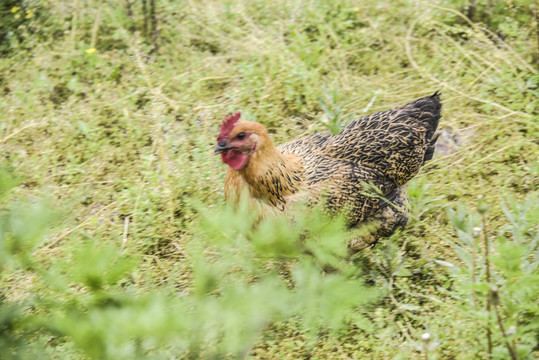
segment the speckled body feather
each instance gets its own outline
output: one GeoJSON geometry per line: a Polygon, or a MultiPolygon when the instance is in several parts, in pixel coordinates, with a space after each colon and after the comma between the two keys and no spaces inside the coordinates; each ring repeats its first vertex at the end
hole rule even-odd
{"type": "MultiPolygon", "coordinates": [[[[299,197],[312,202],[323,200],[330,211],[345,211],[349,227],[370,221],[378,222],[378,229],[355,245],[351,244],[352,251],[356,251],[374,242],[381,236],[388,236],[400,226],[404,226],[408,218],[405,210],[386,205],[389,200],[400,208],[406,208],[407,195],[403,185],[416,175],[424,162],[432,158],[437,137],[436,131],[440,117],[441,104],[439,94],[422,98],[405,105],[359,118],[351,123],[340,133],[334,136],[317,134],[288,142],[275,148],[268,136],[265,142],[270,142],[264,148],[251,154],[246,167],[240,170],[228,169],[225,187],[227,199],[238,198],[242,189],[247,189],[253,200],[268,204],[274,209],[285,210],[290,203],[299,197]],[[365,193],[365,183],[377,187],[387,200],[365,193]]],[[[235,133],[249,128],[250,122],[239,122],[235,133]]],[[[264,132],[257,135],[264,138],[268,133],[264,132]]]]}

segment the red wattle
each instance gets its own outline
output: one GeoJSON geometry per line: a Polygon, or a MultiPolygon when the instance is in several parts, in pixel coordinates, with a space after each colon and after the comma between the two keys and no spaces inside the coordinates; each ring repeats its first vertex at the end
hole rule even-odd
{"type": "Polygon", "coordinates": [[[235,170],[239,170],[246,166],[248,159],[248,155],[237,152],[233,150],[232,150],[225,153],[221,153],[221,155],[223,163],[228,164],[231,168],[235,170]]]}

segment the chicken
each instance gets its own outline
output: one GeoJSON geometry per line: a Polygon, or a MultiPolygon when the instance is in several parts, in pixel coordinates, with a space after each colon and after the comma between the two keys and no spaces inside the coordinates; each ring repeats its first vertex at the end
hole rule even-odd
{"type": "Polygon", "coordinates": [[[418,99],[405,105],[359,118],[351,123],[337,135],[317,134],[297,139],[275,147],[264,126],[258,123],[240,120],[240,113],[229,114],[221,124],[215,152],[221,154],[222,160],[228,167],[225,183],[225,199],[236,204],[245,191],[253,204],[266,212],[268,208],[275,212],[285,211],[299,198],[311,203],[323,201],[327,210],[332,213],[344,211],[347,225],[352,228],[365,224],[371,224],[369,233],[348,243],[350,254],[377,242],[379,238],[389,236],[397,229],[405,226],[408,220],[408,197],[404,185],[416,175],[425,161],[432,159],[437,136],[436,131],[440,117],[441,105],[439,91],[432,95],[418,99]]]}

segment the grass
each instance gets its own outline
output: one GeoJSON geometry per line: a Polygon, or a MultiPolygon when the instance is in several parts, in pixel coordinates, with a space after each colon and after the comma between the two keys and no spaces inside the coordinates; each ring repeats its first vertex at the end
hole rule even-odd
{"type": "MultiPolygon", "coordinates": [[[[479,196],[488,203],[486,234],[492,238],[505,237],[518,226],[527,227],[520,241],[533,250],[537,206],[519,212],[517,204],[507,211],[505,204],[537,202],[539,116],[536,26],[524,2],[516,2],[507,16],[495,13],[489,16],[504,25],[495,30],[482,21],[472,22],[463,15],[465,2],[442,1],[433,6],[419,1],[234,1],[156,1],[157,35],[151,33],[152,15],[141,10],[142,2],[134,2],[129,15],[124,2],[114,4],[85,1],[28,1],[15,11],[8,3],[1,14],[11,26],[3,50],[11,55],[0,58],[0,112],[0,148],[3,166],[18,179],[4,202],[40,203],[37,199],[47,199],[44,212],[53,212],[41,239],[29,250],[31,266],[5,265],[0,280],[2,304],[23,304],[21,312],[50,320],[50,307],[30,304],[34,296],[80,304],[80,318],[99,301],[99,291],[92,292],[87,275],[70,275],[70,265],[84,273],[104,256],[104,267],[118,265],[118,275],[105,279],[104,288],[122,298],[124,287],[141,299],[127,315],[136,319],[149,308],[162,306],[179,316],[189,309],[170,305],[170,293],[192,293],[197,287],[197,262],[209,256],[213,265],[233,272],[234,264],[218,264],[228,258],[210,251],[215,244],[231,251],[201,220],[222,207],[225,167],[213,153],[218,127],[225,114],[240,109],[246,119],[259,121],[269,129],[276,143],[339,126],[350,118],[386,109],[442,89],[444,145],[409,186],[413,218],[406,230],[357,256],[355,266],[379,297],[356,309],[370,325],[363,327],[351,321],[334,333],[323,330],[311,337],[306,317],[283,315],[259,328],[255,339],[236,337],[252,345],[239,352],[189,342],[187,353],[170,346],[157,355],[158,342],[173,341],[157,330],[150,334],[140,330],[149,323],[135,320],[138,333],[109,337],[111,343],[129,343],[130,336],[141,339],[140,350],[115,353],[99,352],[86,345],[91,336],[74,326],[58,325],[54,334],[42,329],[34,334],[21,325],[15,333],[27,345],[44,347],[49,358],[151,357],[216,356],[267,358],[418,358],[461,359],[485,358],[487,349],[483,328],[484,314],[476,315],[467,299],[473,294],[482,305],[487,290],[469,290],[470,273],[482,278],[484,270],[467,268],[467,256],[483,257],[479,245],[459,244],[458,224],[474,214],[479,196]],[[67,277],[65,290],[54,289],[44,272],[51,269],[67,277]],[[81,243],[106,249],[91,257],[91,247],[80,249],[81,243]],[[462,208],[461,215],[448,216],[448,209],[462,208]],[[420,336],[427,331],[433,339],[426,345],[420,336]],[[464,271],[455,275],[447,263],[464,271]],[[157,292],[164,298],[143,297],[157,292]],[[512,223],[507,214],[520,214],[512,223]]],[[[299,257],[244,267],[281,268],[287,281],[295,278],[288,272],[299,257]]],[[[519,313],[518,331],[529,325],[527,320],[534,310],[519,313]]],[[[495,356],[508,356],[497,330],[495,356]]],[[[258,269],[239,282],[248,283],[266,273],[258,269]]],[[[292,290],[278,287],[280,296],[287,299],[292,290]]],[[[513,341],[528,345],[528,332],[513,341]]],[[[504,313],[510,323],[515,305],[504,313]]],[[[533,358],[533,346],[520,358],[533,358]]],[[[162,331],[181,328],[180,320],[162,331]]],[[[471,233],[473,225],[461,228],[463,234],[471,233]]],[[[504,285],[504,271],[494,281],[504,285]]],[[[106,322],[94,328],[107,332],[106,322]]],[[[113,321],[121,329],[128,321],[113,321]]],[[[522,303],[534,302],[522,294],[522,303]]],[[[519,274],[526,279],[537,272],[519,274]]],[[[278,306],[275,313],[289,314],[278,306]]]]}

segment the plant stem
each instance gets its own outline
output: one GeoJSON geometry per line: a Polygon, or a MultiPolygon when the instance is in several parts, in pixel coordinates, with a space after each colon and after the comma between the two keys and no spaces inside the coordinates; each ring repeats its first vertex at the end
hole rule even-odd
{"type": "Polygon", "coordinates": [[[155,0],[150,0],[150,32],[152,47],[150,53],[156,52],[158,49],[158,43],[157,22],[155,0]]]}
{"type": "Polygon", "coordinates": [[[467,13],[467,16],[472,22],[474,17],[475,12],[475,8],[476,2],[475,0],[470,0],[467,13]]]}
{"type": "Polygon", "coordinates": [[[476,261],[477,249],[476,240],[474,236],[473,239],[472,260],[471,276],[472,284],[472,291],[473,307],[475,312],[477,310],[477,306],[476,289],[475,290],[476,282],[476,271],[477,263],[476,265],[477,259],[476,261]]]}
{"type": "Polygon", "coordinates": [[[482,217],[482,222],[483,236],[485,252],[485,261],[486,275],[486,279],[487,283],[490,283],[491,279],[490,267],[489,252],[489,247],[490,247],[488,234],[487,233],[486,226],[487,224],[485,215],[481,215],[482,217]]]}
{"type": "Polygon", "coordinates": [[[425,355],[425,359],[428,360],[429,360],[429,345],[431,341],[431,337],[429,333],[426,333],[422,335],[423,345],[423,350],[425,355]]]}
{"type": "Polygon", "coordinates": [[[135,31],[135,23],[133,19],[132,3],[131,0],[126,0],[126,10],[127,16],[129,20],[129,30],[131,33],[132,35],[135,31]]]}
{"type": "Polygon", "coordinates": [[[148,24],[147,5],[147,0],[142,0],[142,4],[143,22],[143,29],[142,34],[143,32],[143,37],[146,38],[148,31],[148,24]]]}
{"type": "Polygon", "coordinates": [[[488,351],[488,359],[491,359],[492,357],[493,346],[492,341],[492,336],[490,327],[491,319],[490,305],[490,301],[487,297],[487,310],[488,314],[487,321],[487,331],[488,351]]]}
{"type": "Polygon", "coordinates": [[[516,352],[514,348],[507,340],[507,334],[506,334],[502,319],[497,305],[494,305],[494,309],[496,314],[497,319],[500,330],[504,338],[504,342],[510,354],[512,360],[518,360],[518,358],[516,352]]]}
{"type": "Polygon", "coordinates": [[[94,48],[96,47],[97,37],[100,25],[101,18],[102,4],[101,2],[99,6],[100,7],[98,7],[91,33],[91,37],[90,48],[94,48]]]}
{"type": "Polygon", "coordinates": [[[537,45],[536,58],[536,64],[539,70],[539,10],[536,8],[534,11],[535,18],[536,24],[536,29],[537,45]]]}
{"type": "Polygon", "coordinates": [[[75,3],[75,8],[74,13],[72,17],[71,24],[71,36],[72,48],[76,50],[76,43],[77,25],[79,17],[79,1],[77,0],[75,3]]]}
{"type": "MultiPolygon", "coordinates": [[[[483,239],[484,243],[485,255],[486,281],[489,285],[491,278],[490,270],[489,253],[489,238],[487,234],[486,227],[486,218],[484,214],[481,214],[482,219],[483,239]]],[[[491,319],[491,305],[490,294],[487,294],[486,310],[488,314],[487,321],[487,328],[486,330],[488,346],[488,358],[491,359],[492,357],[493,346],[492,341],[492,335],[490,327],[491,319]]]]}

